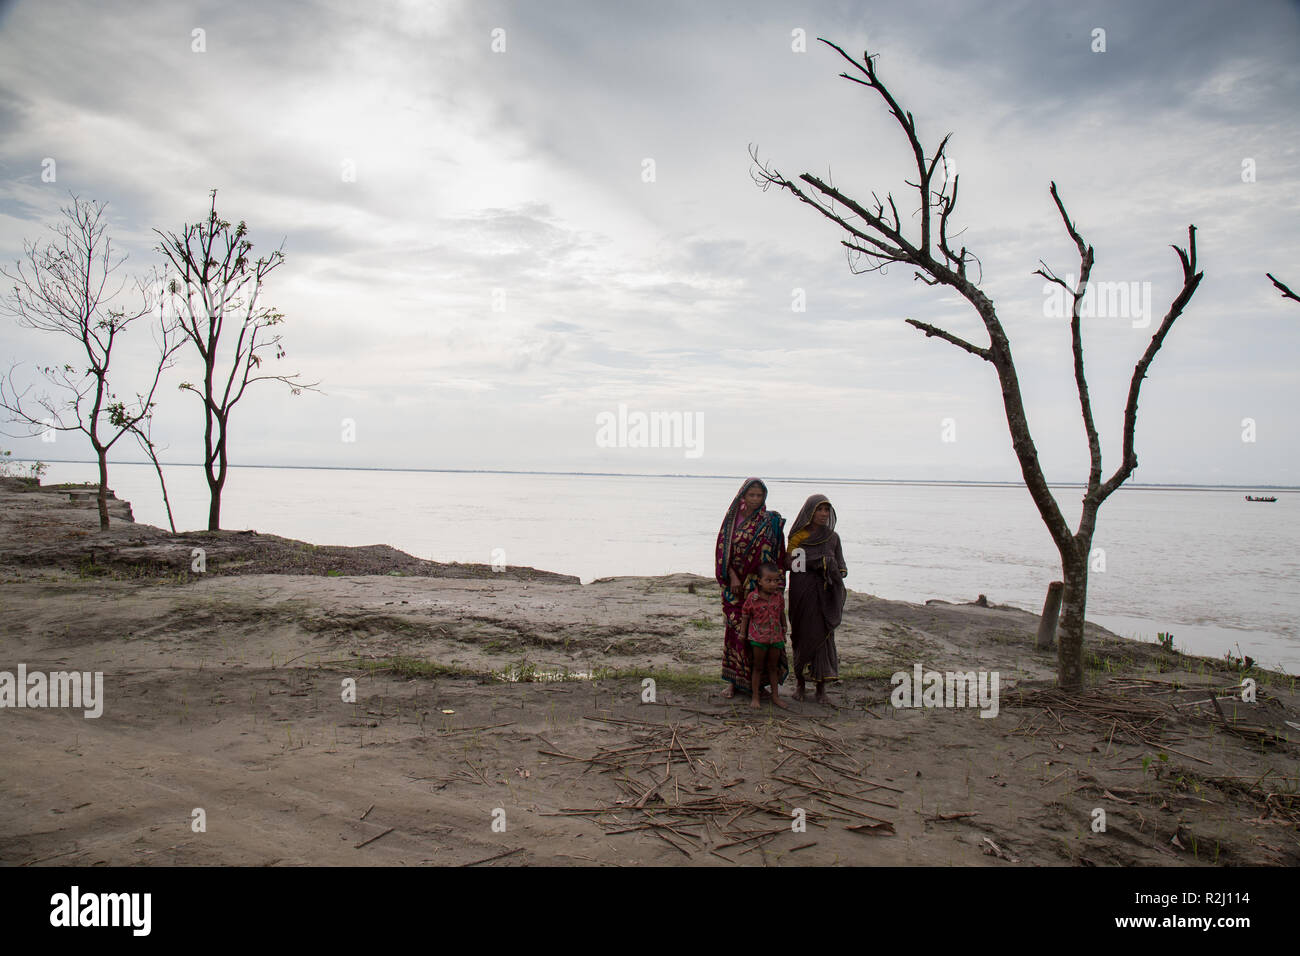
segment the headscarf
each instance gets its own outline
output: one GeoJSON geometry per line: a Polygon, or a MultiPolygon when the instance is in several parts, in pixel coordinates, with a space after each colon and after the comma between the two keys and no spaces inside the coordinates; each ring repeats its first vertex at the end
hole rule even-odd
{"type": "Polygon", "coordinates": [[[834,531],[837,519],[835,509],[823,494],[813,494],[807,498],[792,527],[788,547],[791,551],[802,545],[816,545],[825,542],[834,531]],[[821,533],[814,538],[815,531],[812,525],[813,515],[818,506],[824,503],[830,507],[829,518],[821,533]]]}
{"type": "Polygon", "coordinates": [[[732,544],[746,494],[752,486],[757,485],[763,490],[764,498],[757,512],[751,512],[744,515],[745,520],[752,520],[756,513],[759,524],[767,518],[766,502],[768,491],[764,482],[756,477],[746,479],[729,507],[720,529],[715,550],[715,576],[719,584],[724,587],[729,587],[728,571],[732,557],[732,544]]]}

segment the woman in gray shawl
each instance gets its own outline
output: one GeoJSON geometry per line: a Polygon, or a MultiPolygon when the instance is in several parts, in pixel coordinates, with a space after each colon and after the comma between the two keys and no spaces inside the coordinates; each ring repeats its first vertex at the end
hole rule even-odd
{"type": "Polygon", "coordinates": [[[805,692],[805,668],[816,683],[816,702],[825,703],[825,681],[838,678],[838,655],[833,633],[841,621],[846,594],[843,579],[847,573],[839,536],[835,533],[836,513],[825,495],[815,494],[807,499],[792,527],[788,549],[791,572],[789,590],[789,617],[797,688],[793,699],[803,700],[805,692]]]}

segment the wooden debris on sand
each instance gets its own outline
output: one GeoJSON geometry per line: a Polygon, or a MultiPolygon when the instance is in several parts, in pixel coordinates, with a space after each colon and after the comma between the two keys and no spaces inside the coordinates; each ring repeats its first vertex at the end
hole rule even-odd
{"type": "Polygon", "coordinates": [[[1284,714],[1271,714],[1269,707],[1282,712],[1281,703],[1259,688],[1259,703],[1247,705],[1253,714],[1278,717],[1278,727],[1243,720],[1235,713],[1227,715],[1221,701],[1241,701],[1242,687],[1232,684],[1221,687],[1202,685],[1193,686],[1174,680],[1127,677],[1108,680],[1099,687],[1080,693],[1067,693],[1057,688],[1019,691],[1004,695],[1003,706],[1040,711],[1026,716],[1012,733],[1031,737],[1056,731],[1100,734],[1106,741],[1108,750],[1117,741],[1169,751],[1202,763],[1210,762],[1172,749],[1169,744],[1187,735],[1179,726],[1194,722],[1209,723],[1228,733],[1262,745],[1285,745],[1292,742],[1285,730],[1284,714]]]}
{"type": "Polygon", "coordinates": [[[794,823],[825,829],[834,820],[850,831],[893,836],[894,824],[862,807],[899,809],[888,795],[903,793],[902,789],[868,779],[849,742],[821,723],[784,718],[762,724],[703,711],[690,711],[695,717],[657,722],[587,714],[584,719],[624,726],[633,738],[631,742],[602,746],[589,756],[570,755],[555,748],[538,752],[585,766],[584,771],[608,775],[623,795],[598,806],[559,809],[548,815],[588,816],[609,834],[640,832],[651,834],[688,858],[703,851],[732,863],[742,862],[739,857],[764,848],[788,834],[796,844],[787,853],[815,846],[794,823]],[[725,778],[711,754],[721,738],[761,737],[766,739],[755,746],[786,751],[774,768],[760,775],[767,785],[737,790],[744,778],[725,778]],[[714,718],[705,724],[699,717],[714,718]]]}

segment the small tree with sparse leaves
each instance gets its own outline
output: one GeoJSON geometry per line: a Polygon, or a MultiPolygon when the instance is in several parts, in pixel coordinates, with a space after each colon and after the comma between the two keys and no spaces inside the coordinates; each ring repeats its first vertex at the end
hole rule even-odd
{"type": "Polygon", "coordinates": [[[267,352],[278,360],[286,357],[277,328],[285,315],[258,302],[267,277],[285,260],[282,248],[254,260],[246,222],[233,225],[216,214],[214,188],[208,217],[201,222],[185,225],[179,234],[156,231],[162,240],[159,249],[179,275],[169,280],[168,290],[176,304],[185,338],[194,346],[204,367],[203,383],[184,382],[179,387],[198,396],[204,408],[205,475],[210,491],[209,530],[219,530],[221,497],[227,477],[229,458],[229,428],[231,413],[251,383],[268,379],[288,385],[292,394],[315,389],[316,383],[300,382],[298,375],[252,374],[263,365],[267,352]]]}

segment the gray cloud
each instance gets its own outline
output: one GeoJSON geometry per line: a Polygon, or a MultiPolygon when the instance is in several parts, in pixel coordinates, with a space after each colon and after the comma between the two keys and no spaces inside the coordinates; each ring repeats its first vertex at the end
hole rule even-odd
{"type": "MultiPolygon", "coordinates": [[[[699,472],[755,472],[797,460],[790,447],[834,447],[834,458],[806,469],[845,476],[1016,477],[994,378],[983,364],[902,324],[905,317],[935,322],[978,340],[983,332],[969,306],[896,266],[883,275],[851,276],[835,229],[787,196],[760,192],[749,179],[749,144],[784,172],[829,174],[856,196],[891,190],[907,212],[907,154],[897,129],[872,94],[835,76],[845,66],[816,36],[879,53],[878,69],[914,114],[928,146],[949,130],[963,185],[959,219],[1012,339],[1042,454],[1054,479],[1079,478],[1083,451],[1064,323],[1045,317],[1039,257],[1064,274],[1078,265],[1046,190],[1054,178],[1098,257],[1096,280],[1152,283],[1153,306],[1163,311],[1179,277],[1171,249],[1196,222],[1206,280],[1144,386],[1139,442],[1143,480],[1300,482],[1300,423],[1293,418],[1299,316],[1266,285],[1265,270],[1300,280],[1300,154],[1295,147],[1297,5],[1127,4],[846,2],[605,5],[588,2],[435,4],[142,5],[114,12],[95,5],[15,3],[0,15],[0,255],[10,261],[73,192],[109,201],[116,235],[139,269],[157,262],[152,231],[200,218],[214,186],[223,216],[247,220],[260,251],[284,243],[288,258],[266,293],[286,314],[287,363],[324,382],[326,397],[251,389],[234,437],[245,462],[336,461],[340,415],[385,421],[366,451],[372,464],[637,470],[638,462],[599,455],[591,440],[595,412],[624,403],[706,411],[712,430],[699,472]],[[1256,447],[1243,448],[1239,421],[1249,414],[1269,423],[1256,447]],[[956,415],[962,424],[958,449],[940,447],[937,422],[956,415]],[[58,183],[41,182],[42,158],[58,160],[58,183]],[[808,53],[791,52],[793,29],[807,30],[808,53]],[[1092,29],[1106,29],[1106,53],[1090,51],[1092,29]],[[491,30],[505,28],[507,52],[492,53],[491,30]],[[190,51],[196,28],[206,30],[207,52],[190,51]],[[778,442],[753,438],[775,426],[778,442]],[[1241,182],[1247,159],[1258,181],[1241,182]]],[[[1100,318],[1086,327],[1094,399],[1112,463],[1128,375],[1150,332],[1100,318]]],[[[178,459],[196,459],[196,409],[178,399],[159,411],[178,459]]],[[[37,360],[52,345],[0,324],[0,354],[37,360]]]]}

